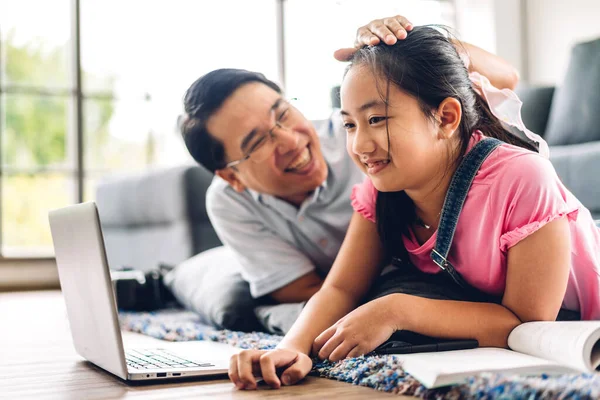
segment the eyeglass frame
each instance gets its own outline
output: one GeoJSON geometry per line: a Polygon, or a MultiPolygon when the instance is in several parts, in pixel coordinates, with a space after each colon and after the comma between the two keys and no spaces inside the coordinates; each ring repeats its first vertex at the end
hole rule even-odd
{"type": "MultiPolygon", "coordinates": [[[[274,141],[275,137],[274,130],[278,128],[281,129],[286,129],[280,120],[286,113],[282,113],[275,121],[274,125],[261,137],[268,137],[269,140],[274,141]]],[[[229,168],[234,167],[248,160],[255,151],[260,148],[260,146],[249,151],[246,155],[241,158],[237,160],[232,161],[226,164],[224,168],[229,168]]],[[[287,111],[293,107],[289,100],[281,99],[286,103],[287,103],[289,107],[287,111]]],[[[295,97],[290,100],[297,100],[295,97]]],[[[272,111],[275,112],[275,110],[272,111]]]]}

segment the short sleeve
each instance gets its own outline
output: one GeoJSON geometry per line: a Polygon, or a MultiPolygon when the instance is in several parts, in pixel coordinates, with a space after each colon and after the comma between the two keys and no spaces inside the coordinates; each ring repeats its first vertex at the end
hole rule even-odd
{"type": "Polygon", "coordinates": [[[561,183],[550,161],[534,153],[527,153],[510,160],[502,175],[496,178],[497,183],[494,187],[494,195],[496,199],[496,204],[500,205],[499,209],[493,210],[503,216],[502,233],[500,239],[500,249],[504,252],[544,226],[550,222],[566,216],[570,221],[576,221],[580,205],[561,183]]]}
{"type": "Polygon", "coordinates": [[[377,194],[377,190],[373,185],[370,179],[367,177],[363,182],[354,186],[352,190],[351,198],[351,202],[353,209],[371,222],[375,222],[376,213],[375,209],[377,194]]]}
{"type": "Polygon", "coordinates": [[[245,197],[248,193],[237,193],[224,182],[213,182],[207,193],[206,201],[208,214],[212,224],[221,241],[233,251],[240,265],[242,277],[249,283],[252,296],[256,298],[266,295],[281,288],[314,270],[315,266],[310,259],[293,245],[283,239],[269,228],[264,221],[257,216],[248,205],[252,200],[245,197]]]}

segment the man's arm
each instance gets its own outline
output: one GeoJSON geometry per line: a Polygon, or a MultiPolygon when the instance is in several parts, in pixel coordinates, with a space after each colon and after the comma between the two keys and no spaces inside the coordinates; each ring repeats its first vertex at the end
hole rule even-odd
{"type": "Polygon", "coordinates": [[[273,299],[280,303],[292,303],[306,301],[312,297],[321,287],[323,283],[323,279],[314,271],[305,275],[280,289],[273,291],[270,295],[273,299]]]}
{"type": "Polygon", "coordinates": [[[232,250],[240,264],[242,276],[250,285],[251,294],[256,298],[269,295],[278,302],[286,303],[306,301],[321,287],[322,280],[316,272],[312,261],[296,247],[283,239],[275,233],[253,212],[249,202],[253,201],[227,187],[225,182],[213,182],[207,193],[207,212],[214,228],[222,243],[232,250]]]}
{"type": "Polygon", "coordinates": [[[517,85],[519,81],[519,73],[512,65],[502,58],[486,51],[474,45],[453,39],[450,41],[453,43],[466,66],[469,72],[477,72],[489,79],[492,85],[500,89],[507,88],[513,90],[517,85]]]}

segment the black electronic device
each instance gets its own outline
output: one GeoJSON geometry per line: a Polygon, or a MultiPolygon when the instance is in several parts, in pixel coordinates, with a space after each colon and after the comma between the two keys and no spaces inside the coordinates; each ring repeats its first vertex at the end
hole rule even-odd
{"type": "Polygon", "coordinates": [[[474,339],[444,339],[426,336],[411,331],[403,330],[398,330],[389,339],[374,350],[374,354],[404,354],[426,352],[432,352],[470,349],[478,347],[478,341],[474,339]]]}

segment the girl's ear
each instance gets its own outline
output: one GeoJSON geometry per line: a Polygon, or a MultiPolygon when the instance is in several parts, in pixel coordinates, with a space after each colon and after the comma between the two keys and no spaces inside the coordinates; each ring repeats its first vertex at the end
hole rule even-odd
{"type": "Polygon", "coordinates": [[[239,178],[234,168],[224,168],[226,169],[215,170],[215,174],[229,183],[230,186],[239,193],[243,192],[246,188],[239,178]]]}
{"type": "Polygon", "coordinates": [[[437,111],[436,118],[439,122],[440,132],[438,132],[446,138],[450,138],[458,129],[462,115],[462,110],[460,102],[456,99],[451,97],[448,97],[441,102],[437,111]]]}

